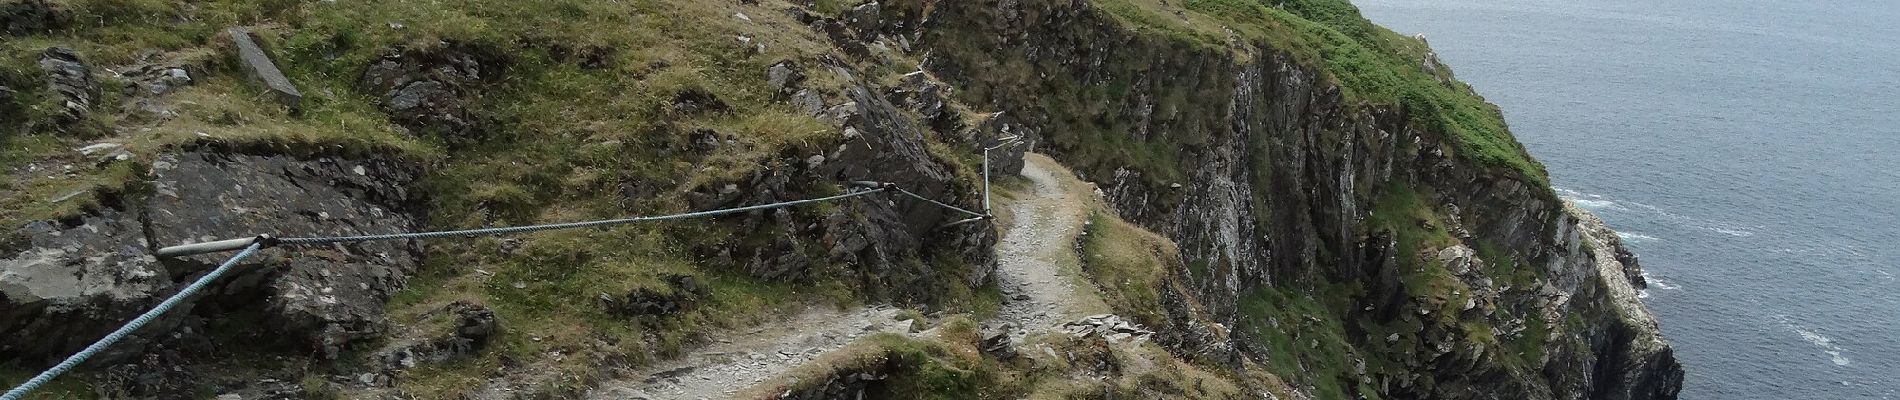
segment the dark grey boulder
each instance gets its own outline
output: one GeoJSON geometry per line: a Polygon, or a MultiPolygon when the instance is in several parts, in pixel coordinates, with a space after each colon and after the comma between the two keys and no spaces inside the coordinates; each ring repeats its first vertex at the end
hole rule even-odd
{"type": "Polygon", "coordinates": [[[480,96],[484,65],[469,53],[452,47],[433,51],[391,50],[369,65],[357,84],[361,89],[381,99],[381,107],[395,122],[419,134],[444,135],[452,139],[468,139],[478,135],[480,127],[472,112],[472,105],[480,96]]]}
{"type": "Polygon", "coordinates": [[[898,85],[886,89],[886,97],[893,103],[903,108],[917,113],[931,130],[937,132],[950,143],[961,143],[968,142],[967,138],[960,138],[953,134],[962,128],[961,114],[949,106],[954,89],[947,84],[937,80],[924,71],[916,71],[902,76],[898,85]]]}
{"type": "MultiPolygon", "coordinates": [[[[15,339],[0,345],[0,356],[36,364],[51,363],[91,343],[221,263],[229,253],[160,260],[148,255],[157,247],[271,233],[295,236],[326,236],[409,231],[417,226],[407,207],[414,202],[405,189],[415,172],[402,164],[382,161],[192,153],[163,155],[152,163],[150,194],[73,220],[35,222],[16,231],[0,253],[0,333],[15,339]]],[[[203,333],[203,329],[177,330],[180,325],[196,317],[215,318],[227,312],[245,311],[260,315],[266,335],[309,348],[314,355],[333,356],[344,347],[378,335],[384,328],[382,305],[416,267],[421,249],[417,243],[398,241],[267,250],[241,264],[231,274],[94,360],[106,364],[142,353],[153,337],[184,341],[203,333]]]]}
{"type": "Polygon", "coordinates": [[[789,60],[776,63],[767,69],[767,87],[778,95],[790,95],[798,89],[806,78],[803,72],[795,62],[789,60]]]}
{"type": "MultiPolygon", "coordinates": [[[[330,236],[413,231],[417,222],[404,210],[411,199],[405,186],[414,179],[414,172],[396,163],[334,159],[298,160],[285,157],[189,153],[161,157],[153,166],[154,189],[146,219],[150,237],[159,247],[266,233],[284,236],[330,236]]],[[[282,252],[255,271],[233,279],[238,282],[256,281],[264,292],[265,318],[276,328],[325,356],[333,356],[349,343],[375,337],[383,331],[382,305],[415,268],[420,252],[420,245],[409,240],[301,247],[282,252]]],[[[221,259],[217,254],[176,260],[173,264],[189,268],[208,268],[221,259]]]]}
{"type": "MultiPolygon", "coordinates": [[[[76,352],[157,303],[158,298],[176,290],[171,272],[150,255],[144,234],[136,215],[107,209],[99,214],[66,221],[44,221],[31,223],[15,232],[16,239],[7,244],[0,265],[0,338],[0,359],[16,359],[32,364],[49,364],[76,352]]],[[[115,349],[142,347],[144,333],[163,330],[165,325],[178,323],[174,318],[156,322],[156,327],[131,338],[115,349]]],[[[105,359],[123,355],[109,352],[105,359]]]]}

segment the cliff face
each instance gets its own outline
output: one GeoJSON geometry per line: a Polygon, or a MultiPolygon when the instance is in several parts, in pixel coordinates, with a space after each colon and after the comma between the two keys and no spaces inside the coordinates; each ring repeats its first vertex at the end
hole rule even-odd
{"type": "MultiPolygon", "coordinates": [[[[1683,374],[1635,293],[1637,267],[1609,230],[1586,212],[1567,207],[1532,173],[1471,161],[1451,134],[1414,118],[1408,104],[1358,101],[1316,67],[1295,60],[1292,50],[1234,36],[1223,46],[1203,46],[1147,28],[1118,1],[957,1],[916,4],[919,43],[933,52],[925,68],[962,88],[963,101],[1006,111],[1041,134],[1037,145],[1100,185],[1105,197],[1127,218],[1172,239],[1180,246],[1184,280],[1215,318],[1235,331],[1230,360],[1288,358],[1263,337],[1292,331],[1301,345],[1327,333],[1285,329],[1282,321],[1246,308],[1264,290],[1316,298],[1330,315],[1312,316],[1333,323],[1353,366],[1342,371],[1312,371],[1303,359],[1299,371],[1279,371],[1326,393],[1354,393],[1392,398],[1673,398],[1683,374]]],[[[1443,69],[1427,55],[1420,68],[1443,69]]]]}

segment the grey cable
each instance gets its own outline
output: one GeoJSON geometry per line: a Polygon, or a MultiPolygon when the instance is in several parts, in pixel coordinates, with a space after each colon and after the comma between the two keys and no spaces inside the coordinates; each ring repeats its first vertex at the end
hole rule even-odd
{"type": "Polygon", "coordinates": [[[919,195],[898,187],[892,186],[891,188],[896,190],[903,194],[934,204],[938,206],[966,213],[976,217],[988,217],[988,215],[964,209],[947,204],[919,195]]]}
{"type": "Polygon", "coordinates": [[[277,244],[292,245],[361,242],[404,239],[413,239],[466,236],[499,235],[542,231],[606,226],[645,222],[716,216],[759,210],[787,207],[811,203],[838,200],[887,191],[886,188],[874,189],[850,192],[840,195],[726,209],[704,211],[670,215],[637,217],[581,222],[445,231],[331,237],[277,238],[277,244]]]}

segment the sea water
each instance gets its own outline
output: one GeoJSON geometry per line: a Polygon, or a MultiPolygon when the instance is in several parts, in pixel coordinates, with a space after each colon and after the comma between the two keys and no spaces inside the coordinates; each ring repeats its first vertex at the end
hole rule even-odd
{"type": "Polygon", "coordinates": [[[1900,1],[1632,0],[1365,0],[1356,2],[1368,18],[1405,35],[1423,33],[1445,63],[1502,110],[1515,135],[1547,166],[1559,193],[1603,217],[1639,255],[1652,283],[1643,295],[1687,371],[1683,399],[1900,399],[1900,190],[1900,1]]]}

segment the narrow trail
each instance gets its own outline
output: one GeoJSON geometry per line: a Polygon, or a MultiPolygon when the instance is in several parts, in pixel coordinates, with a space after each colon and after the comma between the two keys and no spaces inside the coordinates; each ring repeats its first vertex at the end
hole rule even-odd
{"type": "MultiPolygon", "coordinates": [[[[840,348],[860,338],[883,332],[910,334],[911,322],[894,320],[900,310],[884,305],[844,311],[814,306],[783,321],[729,334],[725,340],[691,351],[687,356],[653,365],[634,374],[643,378],[607,382],[586,395],[586,399],[724,399],[778,378],[824,354],[840,348]]],[[[1014,217],[996,249],[999,265],[997,283],[1005,293],[1003,308],[987,325],[1008,324],[1015,339],[1071,321],[1088,312],[1107,309],[1091,291],[1082,296],[1077,292],[1079,264],[1072,246],[1087,218],[1085,202],[1090,200],[1089,187],[1049,157],[1027,153],[1023,174],[1032,185],[1026,193],[1016,193],[1014,199],[998,198],[1014,217]]]]}
{"type": "Polygon", "coordinates": [[[1080,264],[1073,246],[1088,217],[1085,204],[1090,200],[1090,188],[1057,162],[1043,154],[1025,154],[1026,161],[1022,174],[1031,184],[1029,193],[1017,193],[1015,199],[1005,201],[1013,220],[996,249],[999,265],[997,282],[1006,295],[1004,305],[990,325],[1011,324],[1011,337],[1018,340],[1030,333],[1057,326],[1086,314],[1107,309],[1092,291],[1078,292],[1080,264]]]}
{"type": "Polygon", "coordinates": [[[654,365],[632,376],[645,376],[640,379],[609,382],[590,392],[585,398],[602,400],[641,399],[727,399],[749,387],[765,382],[790,371],[830,351],[835,350],[859,338],[883,332],[910,334],[911,322],[894,320],[900,310],[891,307],[875,306],[851,311],[842,311],[821,307],[809,308],[786,320],[744,331],[734,332],[728,339],[694,350],[687,356],[654,365]]]}

